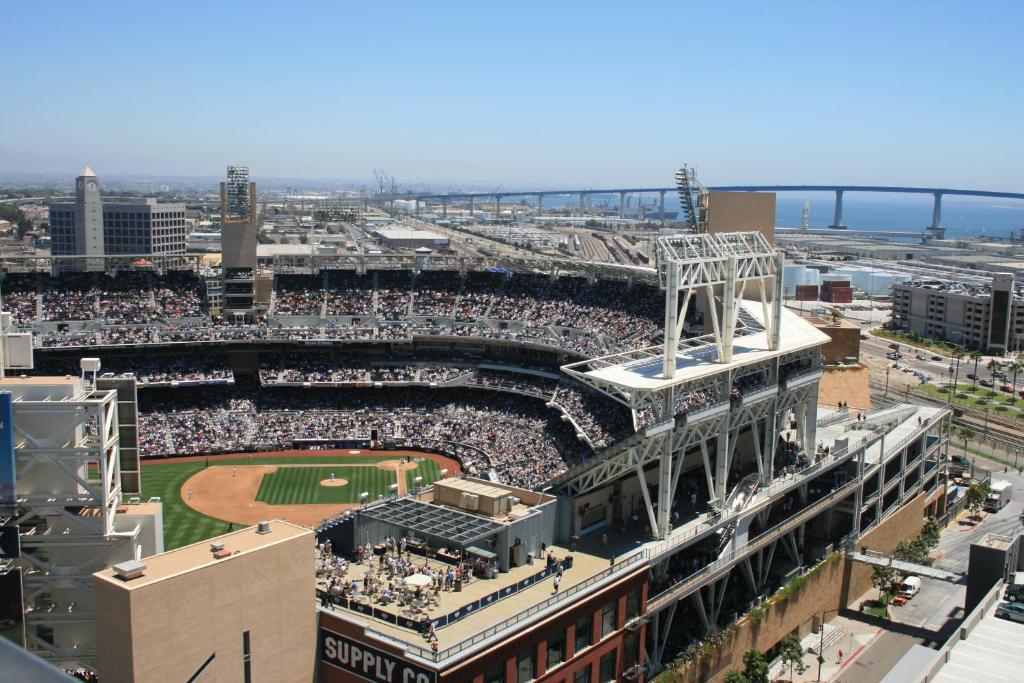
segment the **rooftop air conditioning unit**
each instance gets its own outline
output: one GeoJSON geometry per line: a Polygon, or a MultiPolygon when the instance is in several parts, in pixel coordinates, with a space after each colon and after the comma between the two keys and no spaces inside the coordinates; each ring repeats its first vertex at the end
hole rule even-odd
{"type": "Polygon", "coordinates": [[[224,542],[215,542],[210,544],[210,551],[216,553],[224,550],[225,546],[224,542]]]}
{"type": "Polygon", "coordinates": [[[142,576],[146,568],[145,564],[137,560],[129,560],[112,566],[116,577],[126,581],[142,576]]]}
{"type": "Polygon", "coordinates": [[[270,525],[270,521],[260,521],[258,524],[256,533],[261,534],[267,534],[271,532],[270,525]]]}

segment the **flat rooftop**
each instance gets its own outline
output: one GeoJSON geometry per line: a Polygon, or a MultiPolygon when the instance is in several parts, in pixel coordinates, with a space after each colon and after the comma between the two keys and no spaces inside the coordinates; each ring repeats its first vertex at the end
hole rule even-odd
{"type": "Polygon", "coordinates": [[[373,232],[386,239],[396,239],[437,240],[447,240],[448,238],[441,234],[426,230],[410,228],[405,228],[398,226],[391,226],[374,228],[373,232]]]}
{"type": "MultiPolygon", "coordinates": [[[[487,629],[551,597],[553,593],[553,575],[539,580],[529,587],[482,607],[462,618],[438,629],[439,649],[443,650],[455,644],[479,634],[487,629]]],[[[494,593],[511,587],[545,569],[546,560],[542,557],[536,559],[532,565],[526,564],[497,575],[495,579],[475,578],[465,585],[460,592],[441,591],[438,605],[426,611],[428,618],[449,614],[478,601],[494,593]]],[[[609,569],[611,560],[616,550],[623,551],[633,548],[617,547],[601,548],[597,539],[588,539],[574,550],[554,545],[547,547],[559,560],[571,554],[573,561],[572,567],[565,570],[558,593],[571,600],[570,593],[574,587],[609,569]]],[[[361,624],[391,639],[421,648],[430,646],[420,633],[343,607],[319,608],[361,624]]],[[[345,579],[354,579],[361,584],[363,576],[376,567],[375,563],[351,564],[345,579]]],[[[610,575],[608,582],[618,581],[645,566],[642,562],[622,566],[623,571],[610,575]]],[[[449,565],[440,561],[413,555],[413,561],[418,566],[424,562],[433,570],[446,569],[449,565]]],[[[395,602],[385,606],[374,602],[373,607],[397,616],[404,610],[395,602]]],[[[318,578],[318,589],[325,588],[326,581],[318,578]]]]}
{"type": "Polygon", "coordinates": [[[989,683],[1004,682],[1008,683],[1020,681],[1024,667],[1024,624],[995,617],[995,609],[1002,601],[997,599],[984,613],[979,623],[962,640],[958,640],[949,651],[948,660],[934,676],[929,679],[935,683],[964,683],[983,680],[989,683]]]}
{"type": "Polygon", "coordinates": [[[134,590],[189,572],[219,563],[229,562],[236,557],[305,535],[310,537],[311,554],[313,549],[313,532],[309,529],[279,520],[269,522],[270,533],[263,534],[257,533],[257,526],[249,527],[201,542],[142,559],[146,568],[140,577],[129,580],[123,580],[117,577],[112,567],[93,574],[97,578],[107,581],[126,590],[134,590]],[[231,555],[217,560],[211,550],[211,543],[224,543],[224,550],[231,555]]]}
{"type": "MultiPolygon", "coordinates": [[[[583,374],[597,381],[633,389],[654,390],[715,375],[729,369],[746,365],[796,351],[810,348],[830,342],[831,338],[795,313],[783,307],[781,313],[780,340],[778,348],[773,350],[769,348],[768,335],[764,327],[764,315],[761,303],[743,300],[740,304],[744,312],[751,317],[761,326],[761,330],[735,337],[732,361],[725,363],[716,362],[717,353],[714,344],[693,348],[681,347],[676,358],[676,377],[670,380],[663,376],[662,360],[659,352],[658,357],[643,359],[588,371],[583,374]]],[[[607,361],[614,361],[614,357],[607,357],[607,361]]]]}

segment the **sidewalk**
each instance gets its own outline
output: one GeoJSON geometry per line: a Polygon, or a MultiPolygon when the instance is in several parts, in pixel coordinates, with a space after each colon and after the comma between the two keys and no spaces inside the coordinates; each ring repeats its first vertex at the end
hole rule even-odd
{"type": "MultiPolygon", "coordinates": [[[[842,629],[842,634],[832,645],[825,648],[824,661],[821,665],[821,681],[830,681],[842,671],[846,665],[853,661],[882,629],[841,616],[837,616],[826,623],[842,629]],[[840,649],[843,654],[842,662],[838,661],[840,649]]],[[[804,663],[807,668],[803,675],[794,672],[792,679],[795,683],[806,683],[818,680],[818,666],[817,655],[807,652],[804,656],[804,663]]],[[[866,593],[855,603],[877,597],[877,591],[872,590],[866,593]]],[[[774,680],[783,681],[790,681],[789,670],[783,672],[774,680]]],[[[813,635],[805,636],[804,643],[813,635]]]]}

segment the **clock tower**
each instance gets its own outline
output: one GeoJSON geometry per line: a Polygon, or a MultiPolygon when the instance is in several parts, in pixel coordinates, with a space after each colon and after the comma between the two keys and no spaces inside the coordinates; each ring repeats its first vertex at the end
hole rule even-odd
{"type": "MultiPolygon", "coordinates": [[[[76,180],[75,225],[74,237],[77,248],[74,253],[89,256],[104,256],[104,223],[99,180],[91,168],[86,166],[76,180]]],[[[91,270],[95,268],[102,269],[102,262],[95,264],[88,264],[87,269],[91,270]]]]}

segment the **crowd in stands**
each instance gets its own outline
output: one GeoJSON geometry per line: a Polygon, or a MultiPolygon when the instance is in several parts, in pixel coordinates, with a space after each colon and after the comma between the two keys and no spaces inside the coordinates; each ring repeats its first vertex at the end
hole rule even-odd
{"type": "MultiPolygon", "coordinates": [[[[675,416],[683,415],[689,411],[706,407],[715,403],[718,397],[718,392],[714,387],[708,386],[706,387],[696,387],[687,389],[677,388],[675,402],[675,416]]],[[[656,420],[653,410],[648,406],[637,411],[637,429],[642,430],[655,424],[656,420]]]]}
{"type": "Polygon", "coordinates": [[[180,389],[140,394],[140,449],[144,457],[258,450],[281,450],[322,441],[367,441],[375,436],[379,443],[399,447],[432,449],[459,456],[467,470],[482,476],[492,473],[502,482],[534,488],[586,458],[589,452],[544,403],[497,392],[463,389],[456,393],[424,388],[408,388],[384,392],[371,389],[331,390],[233,388],[213,386],[201,389],[180,389]]]}
{"type": "Polygon", "coordinates": [[[663,312],[662,293],[654,286],[600,280],[592,282],[576,277],[496,272],[469,272],[464,278],[454,271],[379,271],[360,275],[352,271],[331,271],[317,275],[277,274],[269,324],[225,324],[210,318],[204,295],[205,284],[195,273],[134,271],[109,275],[101,273],[66,273],[56,279],[44,274],[10,274],[3,281],[3,303],[18,325],[88,322],[88,329],[39,329],[40,347],[90,346],[116,344],[281,339],[402,340],[413,334],[449,335],[516,340],[564,348],[589,357],[652,344],[660,334],[663,312]],[[321,318],[322,313],[327,319],[297,327],[294,317],[321,318]],[[430,318],[410,325],[409,315],[430,318]],[[482,323],[483,319],[509,321],[504,325],[482,323]],[[286,320],[283,328],[272,322],[275,315],[286,320]],[[148,326],[155,332],[139,331],[148,326]]]}
{"type": "Polygon", "coordinates": [[[324,295],[320,285],[315,282],[318,277],[280,274],[278,278],[273,309],[274,315],[289,316],[320,316],[324,295]]]}
{"type": "Polygon", "coordinates": [[[422,273],[416,278],[415,295],[413,306],[413,314],[418,315],[452,317],[457,297],[460,288],[459,273],[452,271],[427,271],[422,273]]]}
{"type": "Polygon", "coordinates": [[[581,387],[562,385],[557,390],[553,399],[554,404],[565,412],[580,430],[595,449],[605,448],[626,435],[632,430],[632,417],[629,409],[613,400],[581,387]]]}

